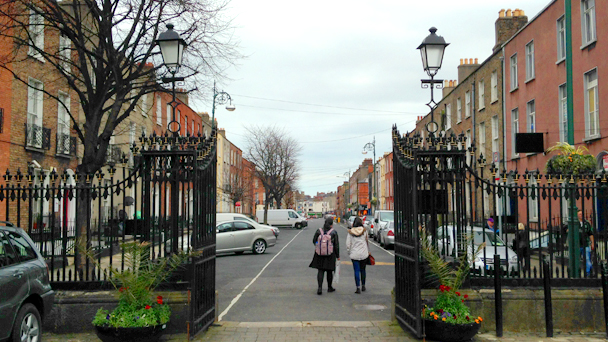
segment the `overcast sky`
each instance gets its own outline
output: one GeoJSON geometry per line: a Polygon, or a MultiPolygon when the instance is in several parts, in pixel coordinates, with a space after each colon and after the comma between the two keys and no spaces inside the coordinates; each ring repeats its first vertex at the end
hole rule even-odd
{"type": "MultiPolygon", "coordinates": [[[[530,20],[548,4],[551,0],[429,0],[425,1],[389,0],[324,0],[294,1],[276,0],[232,0],[227,14],[233,18],[242,53],[248,57],[227,72],[230,80],[221,84],[221,88],[230,94],[237,109],[231,113],[218,106],[215,113],[220,127],[225,128],[228,139],[245,152],[245,127],[253,124],[265,126],[274,125],[285,128],[302,145],[301,174],[298,187],[308,195],[333,191],[346,179],[343,173],[356,170],[366,156],[372,158],[372,153],[362,154],[364,145],[376,138],[376,157],[391,151],[391,127],[395,123],[401,132],[412,130],[417,116],[427,114],[430,90],[421,88],[419,79],[426,78],[417,47],[429,33],[428,28],[435,26],[448,43],[442,68],[436,77],[440,79],[457,79],[457,68],[460,58],[478,58],[480,62],[488,58],[495,43],[494,24],[500,9],[523,9],[530,20]]],[[[211,113],[210,103],[194,109],[211,113]]],[[[441,96],[437,89],[436,98],[441,96]]]]}

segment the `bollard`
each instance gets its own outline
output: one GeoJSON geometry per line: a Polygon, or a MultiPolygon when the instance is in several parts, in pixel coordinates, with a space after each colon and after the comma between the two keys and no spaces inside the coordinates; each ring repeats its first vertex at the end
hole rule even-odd
{"type": "Polygon", "coordinates": [[[496,327],[496,337],[503,337],[503,324],[502,305],[501,282],[501,271],[502,269],[500,265],[500,256],[496,254],[494,256],[494,265],[495,299],[495,305],[496,327]]]}
{"type": "Polygon", "coordinates": [[[546,337],[553,337],[553,323],[552,310],[551,287],[551,277],[550,270],[548,262],[545,259],[543,262],[543,273],[544,295],[545,309],[546,331],[546,337]]]}
{"type": "Polygon", "coordinates": [[[604,312],[605,318],[606,332],[606,336],[608,339],[608,266],[605,261],[604,261],[601,266],[601,278],[602,282],[603,298],[604,312]]]}

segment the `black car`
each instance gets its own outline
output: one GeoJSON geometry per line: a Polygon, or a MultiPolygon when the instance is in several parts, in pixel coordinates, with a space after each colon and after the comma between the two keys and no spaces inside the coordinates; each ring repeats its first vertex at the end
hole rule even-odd
{"type": "Polygon", "coordinates": [[[33,242],[24,230],[16,227],[12,227],[10,223],[3,223],[0,228],[0,341],[40,341],[42,333],[42,320],[51,310],[54,300],[54,291],[50,288],[48,267],[33,242]]]}

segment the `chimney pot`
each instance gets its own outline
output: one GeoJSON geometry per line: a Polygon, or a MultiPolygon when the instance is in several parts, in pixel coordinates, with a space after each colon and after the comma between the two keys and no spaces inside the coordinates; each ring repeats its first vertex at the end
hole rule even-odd
{"type": "Polygon", "coordinates": [[[506,13],[506,17],[512,17],[512,13],[511,9],[507,9],[506,13]]]}
{"type": "Polygon", "coordinates": [[[520,16],[525,16],[525,14],[524,10],[521,10],[520,8],[520,13],[519,11],[520,16]]]}
{"type": "Polygon", "coordinates": [[[473,58],[470,58],[469,60],[469,64],[473,64],[473,58]]]}
{"type": "Polygon", "coordinates": [[[461,57],[460,61],[460,65],[464,64],[463,63],[463,59],[461,57]]]}
{"type": "Polygon", "coordinates": [[[449,85],[449,84],[448,80],[444,80],[444,87],[450,86],[449,85]]]}
{"type": "Polygon", "coordinates": [[[505,17],[505,9],[501,9],[499,12],[499,18],[501,18],[505,17]]]}
{"type": "Polygon", "coordinates": [[[515,17],[519,17],[520,15],[520,9],[515,9],[513,16],[515,17]]]}
{"type": "Polygon", "coordinates": [[[475,58],[475,64],[478,64],[478,58],[475,58]]]}

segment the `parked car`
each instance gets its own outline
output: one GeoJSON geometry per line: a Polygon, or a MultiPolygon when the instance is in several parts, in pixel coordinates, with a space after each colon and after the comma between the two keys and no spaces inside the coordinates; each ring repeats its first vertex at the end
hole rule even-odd
{"type": "Polygon", "coordinates": [[[54,302],[55,294],[50,285],[49,280],[48,267],[45,261],[26,232],[20,228],[14,227],[8,223],[4,223],[0,228],[0,341],[37,341],[41,339],[42,331],[42,321],[50,312],[54,302]]]}
{"type": "MultiPolygon", "coordinates": [[[[301,216],[295,211],[292,209],[269,209],[267,213],[267,224],[274,226],[282,226],[291,227],[295,228],[300,229],[307,226],[307,219],[301,216]]],[[[264,210],[256,210],[256,218],[258,222],[263,223],[264,221],[264,210]]]]}
{"type": "Polygon", "coordinates": [[[362,217],[364,227],[365,227],[367,232],[369,236],[372,236],[373,222],[373,216],[371,215],[366,215],[362,217]]]}
{"type": "Polygon", "coordinates": [[[374,237],[377,242],[381,242],[380,237],[382,234],[382,230],[387,227],[389,222],[394,222],[394,212],[391,210],[377,210],[374,215],[374,237]]]}
{"type": "MultiPolygon", "coordinates": [[[[490,230],[480,227],[470,227],[465,228],[466,236],[473,234],[473,244],[476,248],[485,242],[486,246],[480,252],[473,262],[473,267],[475,271],[485,274],[488,269],[493,268],[495,254],[500,255],[500,262],[502,269],[511,273],[516,273],[518,269],[518,261],[516,252],[509,248],[501,237],[490,230]]],[[[456,229],[451,225],[439,227],[437,234],[437,246],[441,254],[453,257],[458,257],[458,238],[455,242],[454,236],[456,229]]],[[[473,253],[472,246],[466,246],[470,257],[473,253]]]]}
{"type": "Polygon", "coordinates": [[[389,249],[391,246],[394,247],[394,241],[395,237],[394,230],[394,221],[390,221],[381,231],[379,239],[380,239],[380,245],[384,247],[385,249],[389,249]]]}
{"type": "Polygon", "coordinates": [[[354,221],[357,216],[355,215],[353,215],[349,217],[347,221],[347,226],[349,229],[353,227],[353,225],[354,221]]]}
{"type": "Polygon", "coordinates": [[[278,237],[280,232],[279,228],[261,224],[257,222],[252,219],[247,215],[238,213],[216,213],[216,224],[221,222],[230,221],[245,221],[253,225],[257,228],[267,228],[273,230],[275,237],[279,238],[278,237]]]}
{"type": "Polygon", "coordinates": [[[251,223],[243,220],[233,220],[231,221],[221,222],[216,225],[216,253],[228,253],[233,252],[238,254],[242,254],[246,251],[251,251],[255,254],[261,254],[265,252],[267,248],[275,245],[277,239],[272,229],[263,227],[260,225],[255,226],[251,223]]]}

